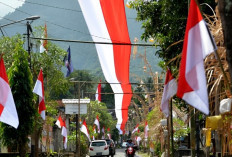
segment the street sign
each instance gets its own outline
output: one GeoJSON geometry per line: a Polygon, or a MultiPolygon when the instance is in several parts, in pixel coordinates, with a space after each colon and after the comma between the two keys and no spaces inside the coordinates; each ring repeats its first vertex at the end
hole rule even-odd
{"type": "MultiPolygon", "coordinates": [[[[62,99],[62,101],[65,105],[65,114],[78,114],[79,112],[79,99],[62,99]]],[[[80,114],[86,114],[87,112],[87,104],[90,103],[90,99],[80,99],[80,114]]]]}

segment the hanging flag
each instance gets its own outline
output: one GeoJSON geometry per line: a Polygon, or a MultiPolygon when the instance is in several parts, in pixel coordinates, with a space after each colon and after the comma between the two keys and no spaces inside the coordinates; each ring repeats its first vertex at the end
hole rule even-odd
{"type": "Polygon", "coordinates": [[[64,125],[64,123],[61,117],[62,116],[59,116],[55,124],[60,128],[64,125]]]}
{"type": "Polygon", "coordinates": [[[103,131],[101,132],[105,134],[105,127],[103,126],[101,131],[103,131]]]}
{"type": "Polygon", "coordinates": [[[144,134],[146,140],[148,137],[148,133],[149,129],[147,121],[145,123],[144,134]]]}
{"type": "Polygon", "coordinates": [[[138,129],[139,125],[138,123],[132,132],[132,134],[136,132],[136,131],[139,132],[139,127],[138,129]]]}
{"type": "Polygon", "coordinates": [[[39,96],[39,113],[41,116],[44,121],[45,119],[45,112],[46,108],[45,104],[44,91],[43,75],[42,69],[41,69],[37,80],[33,90],[33,92],[39,96]]]}
{"type": "Polygon", "coordinates": [[[110,128],[107,128],[107,135],[109,139],[111,139],[110,128]]]}
{"type": "Polygon", "coordinates": [[[177,84],[174,77],[173,77],[170,69],[167,69],[165,83],[164,82],[164,87],[162,99],[161,104],[161,110],[165,115],[167,118],[169,115],[169,101],[171,98],[172,97],[176,94],[177,90],[177,84]]]}
{"type": "Polygon", "coordinates": [[[98,128],[98,133],[100,133],[100,127],[99,118],[97,114],[96,120],[95,118],[94,125],[95,123],[98,128]]]}
{"type": "MultiPolygon", "coordinates": [[[[47,40],[41,40],[40,43],[41,41],[40,49],[40,53],[44,53],[42,52],[47,51],[47,40]]],[[[44,31],[42,37],[43,38],[47,38],[47,26],[45,22],[44,31]]]]}
{"type": "Polygon", "coordinates": [[[81,129],[80,127],[80,131],[84,133],[87,137],[89,140],[90,142],[91,140],[89,134],[89,133],[86,122],[84,119],[81,129]]]}
{"type": "Polygon", "coordinates": [[[95,139],[95,136],[93,134],[92,138],[94,142],[95,139]]]}
{"type": "Polygon", "coordinates": [[[127,43],[123,45],[113,44],[112,45],[106,44],[95,44],[102,69],[107,82],[109,82],[113,91],[115,94],[115,111],[117,119],[117,124],[116,126],[120,133],[124,130],[126,123],[128,119],[128,107],[129,107],[132,95],[131,86],[129,80],[129,69],[131,49],[131,44],[128,31],[125,10],[124,4],[124,0],[78,0],[83,14],[88,27],[90,32],[90,34],[94,34],[92,38],[94,42],[120,43],[127,43]],[[126,94],[119,94],[121,93],[128,93],[126,94]]]}
{"type": "Polygon", "coordinates": [[[136,140],[138,147],[140,144],[141,139],[142,140],[140,136],[138,136],[137,138],[136,136],[136,140]]]}
{"type": "Polygon", "coordinates": [[[67,149],[67,143],[68,139],[67,134],[67,130],[65,121],[64,119],[63,123],[61,135],[64,137],[63,140],[64,144],[64,148],[67,149]]]}
{"type": "Polygon", "coordinates": [[[69,55],[65,56],[64,60],[66,68],[67,68],[67,72],[66,77],[67,77],[72,73],[74,68],[73,67],[71,57],[71,52],[70,45],[68,49],[67,50],[68,54],[69,55]]]}
{"type": "Polygon", "coordinates": [[[101,79],[99,84],[98,84],[95,97],[96,97],[96,101],[101,102],[101,79]]]}
{"type": "Polygon", "coordinates": [[[94,124],[93,129],[94,135],[96,133],[96,129],[94,124]]]}
{"type": "Polygon", "coordinates": [[[184,43],[182,53],[182,57],[180,65],[177,95],[179,97],[186,101],[186,102],[199,110],[204,113],[208,115],[209,113],[208,93],[207,92],[206,80],[204,66],[204,58],[208,55],[213,52],[217,49],[213,39],[209,31],[198,7],[195,0],[191,0],[190,5],[189,13],[187,21],[186,31],[185,32],[184,43]]]}
{"type": "Polygon", "coordinates": [[[6,71],[3,59],[1,56],[0,61],[0,121],[7,124],[12,126],[17,129],[19,124],[19,121],[17,112],[15,104],[12,93],[10,88],[6,71]]]}

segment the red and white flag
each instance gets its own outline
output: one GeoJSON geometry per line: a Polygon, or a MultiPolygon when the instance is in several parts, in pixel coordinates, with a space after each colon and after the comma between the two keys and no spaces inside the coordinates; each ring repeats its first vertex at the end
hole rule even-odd
{"type": "Polygon", "coordinates": [[[149,128],[147,121],[145,123],[144,134],[146,140],[148,138],[148,134],[149,128]]]}
{"type": "Polygon", "coordinates": [[[64,119],[63,123],[61,135],[64,137],[63,140],[64,144],[64,148],[67,149],[67,147],[68,135],[65,121],[64,119]]]}
{"type": "Polygon", "coordinates": [[[139,132],[139,127],[138,129],[139,125],[138,123],[132,132],[133,135],[136,131],[139,132]]]}
{"type": "Polygon", "coordinates": [[[60,128],[64,125],[64,123],[61,116],[59,116],[55,124],[60,128]]]}
{"type": "Polygon", "coordinates": [[[100,82],[97,87],[96,94],[95,96],[97,101],[100,102],[101,102],[101,79],[100,82]]]}
{"type": "Polygon", "coordinates": [[[177,96],[181,98],[191,105],[207,115],[209,114],[209,108],[207,88],[205,72],[204,65],[204,60],[206,56],[213,52],[217,49],[213,39],[209,31],[198,7],[195,0],[191,0],[190,5],[189,13],[187,21],[186,31],[185,32],[184,43],[182,53],[182,57],[180,65],[178,85],[177,96]]]}
{"type": "Polygon", "coordinates": [[[170,69],[167,69],[165,82],[164,87],[162,99],[161,104],[161,110],[165,115],[167,118],[169,115],[169,100],[176,94],[177,90],[177,84],[175,78],[173,77],[170,69]]]}
{"type": "Polygon", "coordinates": [[[93,134],[92,138],[93,142],[95,140],[95,136],[93,134]]]}
{"type": "Polygon", "coordinates": [[[10,88],[7,75],[3,59],[1,56],[0,61],[0,121],[7,124],[12,126],[17,129],[19,124],[19,121],[17,112],[15,104],[11,90],[11,88],[10,88]]]}
{"type": "Polygon", "coordinates": [[[84,133],[87,137],[89,140],[90,141],[91,141],[89,133],[86,122],[84,119],[81,129],[80,127],[80,131],[84,133]]]}
{"type": "Polygon", "coordinates": [[[94,125],[95,123],[98,128],[98,133],[100,133],[100,127],[99,118],[97,114],[96,120],[95,118],[94,125]]]}
{"type": "Polygon", "coordinates": [[[94,124],[93,129],[94,135],[96,133],[96,129],[94,124]]]}
{"type": "Polygon", "coordinates": [[[43,75],[42,69],[41,69],[37,80],[33,90],[33,92],[39,96],[39,113],[41,116],[44,121],[45,119],[45,112],[46,108],[45,104],[44,91],[43,75]]]}
{"type": "Polygon", "coordinates": [[[123,45],[113,44],[95,44],[102,69],[107,82],[109,82],[113,91],[115,94],[115,110],[117,119],[117,123],[116,127],[121,133],[124,129],[128,118],[128,109],[132,96],[131,85],[129,81],[129,68],[131,49],[131,42],[129,36],[127,25],[125,10],[124,0],[78,0],[83,14],[91,35],[93,33],[92,39],[96,42],[119,43],[127,43],[123,45]]]}
{"type": "Polygon", "coordinates": [[[110,128],[107,128],[107,135],[109,139],[111,139],[110,128]]]}
{"type": "MultiPolygon", "coordinates": [[[[41,40],[40,43],[41,41],[40,49],[40,53],[44,53],[42,52],[47,51],[47,40],[41,40]]],[[[45,22],[44,31],[42,37],[43,38],[47,38],[47,26],[45,22]]]]}

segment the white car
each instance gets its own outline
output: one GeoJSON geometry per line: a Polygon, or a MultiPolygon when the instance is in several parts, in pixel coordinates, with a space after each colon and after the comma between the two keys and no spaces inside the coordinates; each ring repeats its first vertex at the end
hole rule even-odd
{"type": "Polygon", "coordinates": [[[104,140],[94,140],[96,141],[92,141],[89,148],[89,155],[90,157],[97,156],[105,156],[109,157],[109,148],[106,141],[104,140]]]}

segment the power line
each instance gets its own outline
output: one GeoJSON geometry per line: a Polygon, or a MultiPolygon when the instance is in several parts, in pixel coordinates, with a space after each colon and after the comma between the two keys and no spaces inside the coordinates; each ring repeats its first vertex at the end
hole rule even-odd
{"type": "MultiPolygon", "coordinates": [[[[65,29],[70,30],[81,33],[87,35],[88,35],[98,38],[107,40],[111,40],[112,39],[103,38],[105,37],[101,37],[94,35],[90,35],[92,34],[82,32],[74,29],[70,28],[57,24],[47,21],[42,18],[39,19],[43,21],[54,25],[65,29]]],[[[30,16],[34,16],[33,15],[26,12],[13,7],[9,5],[2,2],[0,2],[0,3],[13,9],[15,9],[15,10],[28,15],[30,16]]]]}
{"type": "Polygon", "coordinates": [[[157,45],[150,44],[136,43],[137,44],[130,43],[114,42],[115,43],[109,42],[100,42],[88,41],[74,40],[60,39],[48,38],[34,37],[30,37],[31,39],[42,40],[56,41],[63,42],[74,42],[78,43],[91,44],[99,44],[114,45],[124,45],[139,46],[150,46],[148,47],[159,46],[157,45]]]}
{"type": "Polygon", "coordinates": [[[52,8],[65,10],[70,11],[78,12],[82,12],[83,11],[77,10],[66,8],[56,6],[46,5],[45,4],[32,2],[23,0],[16,0],[19,1],[27,3],[34,5],[38,5],[52,8]]]}

